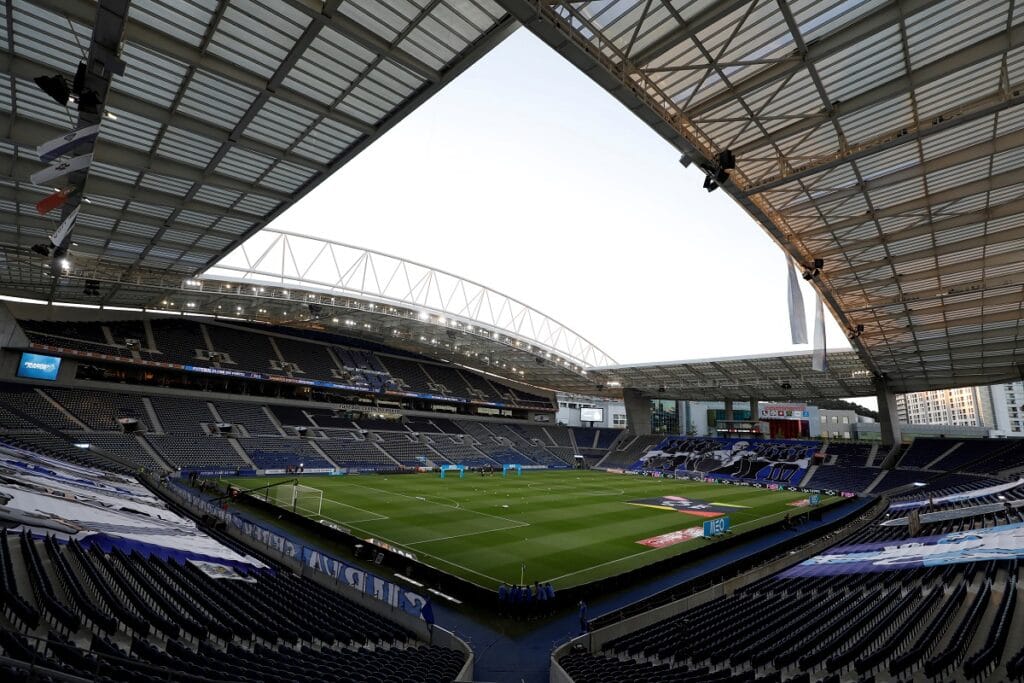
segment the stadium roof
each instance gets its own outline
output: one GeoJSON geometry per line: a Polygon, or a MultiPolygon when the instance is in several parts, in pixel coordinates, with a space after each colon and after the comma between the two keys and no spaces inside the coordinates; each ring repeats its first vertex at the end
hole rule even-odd
{"type": "Polygon", "coordinates": [[[599,383],[606,389],[625,387],[638,390],[647,397],[693,400],[755,399],[777,401],[798,401],[871,395],[875,392],[872,372],[866,368],[855,352],[846,351],[829,354],[827,373],[812,370],[812,354],[803,352],[671,362],[602,367],[592,369],[586,377],[595,388],[599,383]]]}
{"type": "MultiPolygon", "coordinates": [[[[0,93],[0,141],[0,242],[18,251],[47,241],[60,219],[38,216],[34,205],[54,188],[34,186],[28,176],[46,166],[37,160],[35,147],[89,121],[75,108],[58,105],[32,82],[35,77],[61,73],[69,80],[87,54],[91,74],[97,36],[123,37],[124,75],[106,73],[105,115],[82,193],[72,253],[76,259],[95,257],[130,274],[137,269],[192,275],[208,267],[311,190],[509,34],[518,25],[490,0],[379,3],[373,0],[187,0],[102,0],[103,10],[92,0],[23,0],[0,7],[4,52],[0,57],[0,69],[8,77],[0,93]],[[127,6],[127,21],[115,16],[127,6]]],[[[130,306],[116,286],[102,288],[104,302],[130,306]]],[[[17,271],[0,273],[0,284],[19,277],[17,271]]]]}
{"type": "MultiPolygon", "coordinates": [[[[111,307],[157,307],[314,187],[510,33],[520,20],[642,118],[693,161],[715,175],[720,152],[732,151],[737,163],[723,186],[798,263],[825,262],[814,284],[843,327],[864,332],[851,340],[867,371],[885,376],[894,390],[907,391],[1001,381],[1022,376],[1024,275],[1024,110],[1020,105],[1024,47],[1020,4],[1004,0],[925,1],[775,0],[623,0],[594,3],[498,0],[376,3],[369,0],[241,0],[237,2],[136,0],[122,19],[124,0],[27,0],[2,7],[6,44],[1,64],[10,84],[0,95],[0,156],[8,162],[0,181],[0,285],[5,293],[43,300],[98,303],[111,307]],[[31,80],[57,71],[70,78],[80,60],[98,56],[123,34],[124,75],[87,73],[88,83],[101,93],[106,113],[81,192],[54,219],[37,216],[34,204],[54,189],[33,185],[27,177],[42,168],[34,146],[96,119],[55,105],[31,80]],[[28,248],[46,240],[75,203],[80,210],[70,265],[56,278],[28,248]]],[[[598,384],[582,370],[607,365],[577,348],[564,361],[579,368],[533,377],[538,384],[574,391],[598,384]]],[[[509,341],[542,341],[516,331],[509,341]]],[[[677,377],[670,363],[659,386],[677,377]]],[[[212,274],[199,287],[215,286],[212,274]]]]}
{"type": "Polygon", "coordinates": [[[897,392],[988,383],[1022,377],[1024,256],[1024,107],[1020,107],[1024,82],[1024,5],[1006,0],[863,0],[743,0],[707,1],[625,0],[596,3],[551,3],[532,0],[500,0],[500,4],[637,114],[693,161],[715,173],[718,154],[729,149],[737,162],[723,188],[747,210],[800,265],[823,259],[825,267],[814,283],[842,326],[854,333],[863,324],[863,333],[852,341],[868,368],[886,377],[897,392]]]}

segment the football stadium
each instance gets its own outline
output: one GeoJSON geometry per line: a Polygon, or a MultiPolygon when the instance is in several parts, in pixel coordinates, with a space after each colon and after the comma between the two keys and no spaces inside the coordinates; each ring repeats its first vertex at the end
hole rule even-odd
{"type": "MultiPolygon", "coordinates": [[[[0,103],[0,534],[0,678],[7,681],[687,682],[1024,681],[1024,607],[1018,609],[1024,546],[1024,438],[1010,430],[910,422],[906,405],[917,392],[1020,385],[1024,371],[1024,98],[1024,14],[1013,0],[82,0],[8,0],[2,4],[6,82],[0,103]],[[749,301],[723,301],[717,317],[687,310],[732,278],[759,296],[767,265],[748,270],[723,256],[720,276],[709,278],[684,255],[667,265],[638,210],[628,230],[650,258],[590,264],[639,300],[654,273],[692,291],[643,321],[610,303],[592,329],[545,314],[547,295],[580,285],[521,263],[539,298],[528,302],[425,259],[399,237],[385,250],[365,246],[387,224],[349,222],[334,231],[299,230],[281,218],[333,182],[356,183],[364,160],[515,36],[525,36],[653,138],[707,206],[740,211],[743,234],[769,240],[763,260],[785,261],[788,318],[771,323],[811,350],[766,352],[757,341],[770,336],[749,301]],[[751,353],[678,361],[617,362],[591,333],[597,322],[643,336],[750,344],[751,353]],[[826,326],[836,325],[850,348],[826,343],[826,326]]],[[[505,259],[500,242],[463,242],[435,227],[431,235],[476,274],[505,259]]],[[[507,199],[553,233],[539,190],[525,181],[507,199]]],[[[382,190],[394,205],[414,203],[412,189],[395,182],[382,190]]],[[[512,146],[526,144],[505,126],[491,124],[487,134],[512,146]]],[[[609,153],[604,169],[623,179],[637,170],[609,153]]],[[[525,59],[503,72],[508,78],[531,67],[525,59]]]]}

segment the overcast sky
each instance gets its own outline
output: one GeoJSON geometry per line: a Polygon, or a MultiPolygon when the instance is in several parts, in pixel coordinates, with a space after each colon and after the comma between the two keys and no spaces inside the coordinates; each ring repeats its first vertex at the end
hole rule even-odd
{"type": "MultiPolygon", "coordinates": [[[[810,350],[790,343],[786,304],[785,257],[764,231],[723,192],[706,193],[699,170],[680,167],[678,152],[594,83],[527,31],[521,29],[275,221],[274,227],[321,236],[405,257],[472,279],[527,303],[577,331],[620,363],[644,362],[810,350]]],[[[829,349],[849,349],[845,337],[829,316],[829,349]]],[[[813,290],[804,287],[809,332],[813,321],[813,290]]]]}

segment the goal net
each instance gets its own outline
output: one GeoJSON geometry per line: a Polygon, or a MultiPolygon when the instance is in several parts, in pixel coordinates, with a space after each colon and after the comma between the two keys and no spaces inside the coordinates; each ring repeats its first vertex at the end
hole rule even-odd
{"type": "Polygon", "coordinates": [[[299,484],[283,483],[267,490],[267,500],[280,507],[305,515],[321,515],[323,491],[319,489],[299,484]]]}

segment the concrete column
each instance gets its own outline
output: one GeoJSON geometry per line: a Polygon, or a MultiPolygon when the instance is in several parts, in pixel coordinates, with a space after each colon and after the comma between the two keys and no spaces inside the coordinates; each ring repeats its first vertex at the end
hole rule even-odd
{"type": "Polygon", "coordinates": [[[651,400],[641,395],[641,391],[634,389],[623,389],[623,396],[624,406],[626,411],[628,428],[636,434],[642,435],[651,434],[651,400]]]}
{"type": "Polygon", "coordinates": [[[759,420],[759,404],[758,399],[751,397],[749,400],[751,417],[750,418],[753,423],[757,424],[759,420]]]}
{"type": "Polygon", "coordinates": [[[730,399],[724,400],[725,421],[733,421],[734,417],[733,401],[730,399]]]}
{"type": "Polygon", "coordinates": [[[882,452],[888,453],[882,464],[883,467],[890,468],[895,465],[895,455],[901,445],[902,439],[900,425],[898,419],[895,393],[890,390],[885,380],[881,378],[876,378],[873,383],[875,388],[878,406],[882,452]]]}

